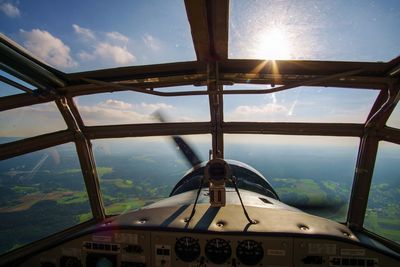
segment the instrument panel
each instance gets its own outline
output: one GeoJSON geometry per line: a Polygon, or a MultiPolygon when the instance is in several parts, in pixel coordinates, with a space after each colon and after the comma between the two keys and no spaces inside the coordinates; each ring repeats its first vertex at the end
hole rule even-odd
{"type": "Polygon", "coordinates": [[[276,267],[303,266],[362,266],[366,267],[395,266],[399,263],[395,259],[358,245],[340,241],[320,238],[254,235],[219,233],[206,233],[134,230],[111,230],[84,235],[49,249],[36,255],[19,266],[62,267],[138,267],[153,266],[160,267],[183,266],[272,266],[276,267]]]}

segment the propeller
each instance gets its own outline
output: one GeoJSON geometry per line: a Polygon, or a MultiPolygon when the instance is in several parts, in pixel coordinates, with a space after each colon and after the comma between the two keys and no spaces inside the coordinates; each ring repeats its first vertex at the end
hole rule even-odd
{"type": "MultiPolygon", "coordinates": [[[[201,162],[199,158],[192,148],[191,148],[183,138],[179,136],[172,136],[173,139],[175,143],[179,148],[179,150],[188,161],[191,165],[193,167],[194,167],[200,164],[201,162]]],[[[156,111],[153,115],[161,122],[166,122],[164,115],[159,111],[156,111]]]]}
{"type": "MultiPolygon", "coordinates": [[[[296,197],[284,197],[280,200],[284,203],[288,205],[296,208],[303,211],[314,214],[318,214],[325,213],[330,214],[338,212],[345,203],[343,200],[339,201],[309,201],[305,199],[299,199],[296,197]]],[[[171,137],[174,142],[178,147],[183,156],[185,157],[192,167],[198,166],[201,162],[201,161],[195,152],[182,137],[176,135],[171,137]]],[[[156,119],[163,123],[167,121],[165,117],[160,110],[159,110],[152,114],[156,119]]],[[[241,179],[238,183],[239,188],[243,183],[247,183],[249,182],[241,179]]],[[[263,188],[261,185],[258,186],[263,188]]],[[[276,198],[279,200],[279,197],[276,198]]]]}
{"type": "Polygon", "coordinates": [[[281,201],[284,203],[288,205],[303,211],[307,213],[318,215],[325,214],[334,214],[338,213],[341,209],[346,203],[346,202],[342,200],[338,201],[333,200],[333,201],[324,200],[313,202],[302,201],[291,199],[292,198],[286,199],[282,196],[281,201]]]}

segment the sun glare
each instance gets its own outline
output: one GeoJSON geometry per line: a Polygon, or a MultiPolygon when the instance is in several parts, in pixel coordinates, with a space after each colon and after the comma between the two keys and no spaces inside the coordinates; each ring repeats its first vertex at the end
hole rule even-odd
{"type": "Polygon", "coordinates": [[[260,33],[256,38],[256,54],[257,58],[263,59],[274,60],[278,60],[291,59],[291,47],[287,33],[283,30],[279,28],[275,28],[266,30],[260,33]]]}

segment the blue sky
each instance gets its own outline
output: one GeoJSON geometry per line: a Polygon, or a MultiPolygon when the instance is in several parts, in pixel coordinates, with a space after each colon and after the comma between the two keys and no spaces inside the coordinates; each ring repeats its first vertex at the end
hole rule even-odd
{"type": "MultiPolygon", "coordinates": [[[[164,1],[74,1],[28,1],[0,0],[0,31],[20,44],[44,61],[65,72],[72,72],[121,66],[149,64],[195,60],[195,55],[183,1],[174,0],[164,1]]],[[[397,34],[400,23],[400,1],[391,0],[381,1],[305,1],[300,5],[295,1],[244,1],[230,0],[229,53],[230,58],[257,58],[347,60],[376,61],[387,61],[399,55],[400,34],[397,34]]],[[[364,122],[378,91],[313,88],[304,87],[279,93],[266,95],[225,96],[224,113],[226,121],[326,122],[364,122]]],[[[161,107],[172,121],[210,121],[208,101],[206,96],[171,98],[158,97],[129,92],[119,92],[78,97],[74,99],[86,124],[90,125],[152,122],[151,114],[161,107]]],[[[46,120],[59,128],[64,126],[54,105],[45,104],[0,113],[0,136],[35,134],[56,130],[52,128],[28,129],[23,124],[35,126],[33,122],[46,120]]],[[[20,92],[2,84],[1,96],[20,92]]],[[[395,126],[399,124],[399,113],[397,108],[395,118],[390,120],[395,126]]],[[[246,88],[256,88],[248,85],[236,85],[225,89],[246,88]]],[[[184,90],[206,90],[202,88],[188,86],[184,90]]],[[[182,88],[171,88],[171,90],[182,90],[182,88]]]]}
{"type": "Polygon", "coordinates": [[[355,0],[313,1],[309,0],[303,1],[290,0],[286,1],[252,1],[230,0],[230,6],[229,58],[257,58],[278,55],[281,59],[332,60],[357,61],[388,61],[400,55],[399,47],[400,39],[398,32],[400,25],[400,0],[355,0]]]}
{"type": "Polygon", "coordinates": [[[183,1],[120,1],[116,3],[112,1],[1,1],[0,8],[0,31],[16,41],[49,64],[66,72],[72,72],[121,66],[136,65],[195,60],[195,54],[191,40],[189,24],[187,20],[183,1]]]}
{"type": "MultiPolygon", "coordinates": [[[[196,60],[183,0],[117,1],[62,1],[42,0],[38,1],[0,0],[0,31],[20,44],[48,63],[66,72],[72,72],[120,66],[148,64],[196,60]]],[[[262,58],[344,60],[377,61],[387,61],[400,55],[399,47],[400,37],[397,30],[400,25],[400,2],[395,0],[369,0],[303,1],[300,6],[298,1],[248,1],[230,0],[229,54],[230,58],[262,58]]]]}

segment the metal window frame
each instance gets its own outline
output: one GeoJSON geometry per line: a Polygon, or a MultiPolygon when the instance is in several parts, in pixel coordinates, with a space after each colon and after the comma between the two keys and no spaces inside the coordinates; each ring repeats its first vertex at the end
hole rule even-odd
{"type": "Polygon", "coordinates": [[[361,138],[346,224],[353,230],[362,231],[376,155],[379,141],[387,141],[400,145],[400,130],[385,125],[399,100],[400,88],[400,56],[389,62],[294,61],[290,60],[271,61],[255,60],[232,60],[227,57],[228,46],[229,0],[184,0],[192,35],[197,61],[110,69],[67,74],[54,69],[39,61],[3,35],[0,36],[0,54],[2,58],[2,67],[22,80],[35,83],[42,92],[37,95],[30,92],[0,98],[0,111],[12,109],[45,102],[55,101],[68,126],[67,130],[52,133],[0,145],[0,159],[5,159],[53,146],[73,141],[76,146],[93,213],[96,220],[103,220],[105,216],[91,144],[91,139],[104,138],[182,134],[211,134],[214,157],[223,157],[224,147],[223,133],[302,135],[337,136],[352,136],[361,138]],[[275,90],[287,90],[302,85],[380,90],[379,95],[366,121],[360,124],[342,123],[271,123],[249,122],[225,122],[223,114],[223,94],[270,94],[275,89],[261,90],[230,90],[224,88],[236,83],[283,85],[275,90]],[[129,90],[150,94],[156,94],[167,97],[174,97],[182,95],[208,95],[211,122],[140,124],[109,126],[85,126],[72,98],[82,95],[129,90]],[[207,85],[207,90],[194,90],[186,92],[160,91],[156,89],[163,87],[181,86],[182,85],[207,85]]]}

